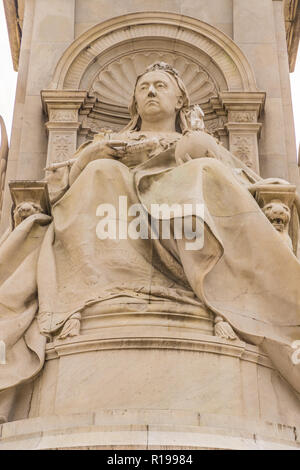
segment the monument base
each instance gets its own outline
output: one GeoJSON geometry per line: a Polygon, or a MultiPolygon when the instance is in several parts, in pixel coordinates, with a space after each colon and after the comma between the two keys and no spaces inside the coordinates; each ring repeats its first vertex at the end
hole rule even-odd
{"type": "Polygon", "coordinates": [[[24,449],[29,450],[64,449],[135,450],[169,450],[192,449],[201,450],[210,449],[223,450],[227,449],[242,450],[295,450],[300,449],[300,440],[294,427],[271,423],[262,423],[230,416],[207,414],[195,411],[179,410],[125,410],[107,409],[92,413],[35,418],[7,423],[2,426],[2,437],[0,441],[0,450],[12,450],[24,449]]]}
{"type": "Polygon", "coordinates": [[[86,448],[107,449],[279,449],[300,448],[300,399],[274,368],[267,356],[257,347],[236,339],[232,341],[213,336],[213,321],[204,310],[197,315],[191,314],[153,312],[149,313],[133,312],[106,315],[83,315],[81,334],[71,339],[55,340],[47,345],[44,369],[34,383],[28,418],[23,420],[20,415],[10,418],[16,420],[2,425],[0,449],[82,449],[86,448]]]}

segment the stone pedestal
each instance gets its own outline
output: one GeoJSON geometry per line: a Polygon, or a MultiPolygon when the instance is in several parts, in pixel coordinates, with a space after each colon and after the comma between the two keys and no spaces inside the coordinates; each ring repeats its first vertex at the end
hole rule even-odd
{"type": "Polygon", "coordinates": [[[229,341],[212,336],[212,318],[204,311],[196,316],[192,314],[165,314],[153,311],[146,313],[134,311],[121,314],[111,308],[109,314],[100,314],[95,307],[82,314],[81,334],[73,339],[53,341],[47,345],[47,356],[44,370],[35,382],[29,419],[3,424],[0,449],[80,449],[84,448],[113,449],[300,449],[300,416],[299,403],[294,393],[274,369],[268,358],[256,347],[239,340],[229,341]]]}

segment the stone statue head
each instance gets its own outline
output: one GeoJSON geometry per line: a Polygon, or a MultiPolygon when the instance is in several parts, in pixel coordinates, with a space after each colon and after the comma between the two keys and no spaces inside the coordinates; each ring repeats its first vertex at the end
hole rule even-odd
{"type": "MultiPolygon", "coordinates": [[[[146,68],[145,72],[138,76],[135,85],[132,100],[129,107],[129,111],[131,116],[131,120],[125,130],[140,130],[143,117],[143,113],[153,114],[154,117],[156,112],[174,113],[175,127],[177,132],[184,133],[194,128],[193,127],[197,121],[198,129],[204,129],[203,116],[203,112],[199,106],[191,107],[187,90],[177,70],[171,66],[163,62],[157,62],[146,68]],[[170,91],[168,95],[165,99],[161,99],[159,103],[148,103],[141,107],[141,99],[144,83],[149,76],[149,81],[153,81],[154,75],[158,82],[160,77],[162,84],[157,86],[163,86],[163,81],[170,91]],[[198,118],[190,120],[190,117],[196,113],[198,118]]],[[[153,95],[155,94],[155,90],[153,90],[153,95]]]]}

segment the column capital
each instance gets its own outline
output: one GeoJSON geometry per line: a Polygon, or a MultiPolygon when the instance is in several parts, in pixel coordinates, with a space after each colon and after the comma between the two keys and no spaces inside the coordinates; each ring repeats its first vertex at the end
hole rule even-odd
{"type": "MultiPolygon", "coordinates": [[[[57,111],[61,110],[65,111],[70,110],[79,110],[84,104],[86,100],[88,95],[87,91],[69,90],[41,90],[41,98],[43,106],[43,109],[47,117],[50,118],[51,111],[57,110],[57,111]]],[[[59,116],[59,113],[56,114],[59,116]]]]}
{"type": "Polygon", "coordinates": [[[243,133],[247,132],[246,133],[250,132],[251,133],[256,133],[259,137],[262,127],[262,123],[255,122],[251,121],[232,121],[230,120],[229,122],[225,124],[225,127],[228,132],[243,133]]]}
{"type": "Polygon", "coordinates": [[[237,92],[228,91],[220,93],[220,97],[221,103],[227,112],[233,111],[252,112],[250,111],[256,112],[256,121],[260,116],[264,109],[266,94],[265,92],[237,92]]]}

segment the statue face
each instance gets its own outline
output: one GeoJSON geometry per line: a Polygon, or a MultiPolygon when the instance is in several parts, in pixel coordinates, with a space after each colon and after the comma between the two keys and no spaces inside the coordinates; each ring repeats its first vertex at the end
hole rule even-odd
{"type": "Polygon", "coordinates": [[[147,73],[140,78],[136,86],[135,97],[137,109],[142,120],[151,121],[155,121],[169,118],[173,115],[175,120],[177,112],[182,106],[183,100],[181,93],[175,81],[166,73],[158,71],[153,71],[147,73]]]}

